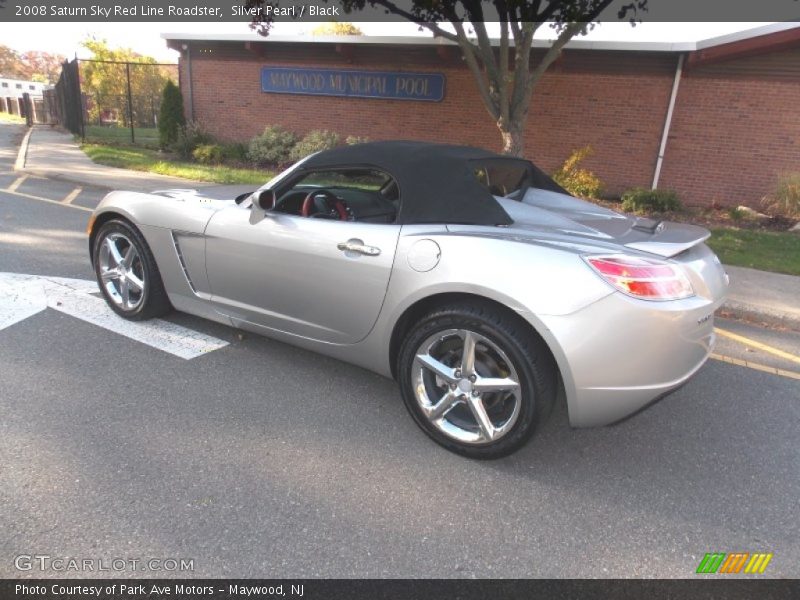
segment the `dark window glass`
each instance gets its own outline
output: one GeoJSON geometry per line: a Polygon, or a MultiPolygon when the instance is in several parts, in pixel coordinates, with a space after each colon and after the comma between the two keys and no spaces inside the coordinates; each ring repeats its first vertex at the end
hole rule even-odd
{"type": "Polygon", "coordinates": [[[310,172],[302,176],[287,188],[279,191],[275,211],[293,214],[302,214],[302,208],[306,198],[316,190],[326,190],[345,205],[348,213],[348,220],[382,223],[394,223],[399,205],[399,190],[393,178],[385,172],[374,169],[330,169],[310,172]]]}
{"type": "Polygon", "coordinates": [[[296,185],[326,187],[333,187],[341,189],[357,189],[375,191],[380,190],[391,178],[388,174],[375,170],[353,169],[355,170],[329,171],[319,171],[310,173],[299,181],[296,185]]]}
{"type": "Polygon", "coordinates": [[[508,159],[491,159],[480,161],[472,161],[474,165],[474,173],[478,181],[488,189],[494,196],[511,196],[528,184],[529,164],[525,161],[510,158],[508,159]]]}

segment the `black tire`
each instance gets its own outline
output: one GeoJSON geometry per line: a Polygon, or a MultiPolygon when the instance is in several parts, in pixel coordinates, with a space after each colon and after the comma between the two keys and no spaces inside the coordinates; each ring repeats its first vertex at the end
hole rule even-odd
{"type": "Polygon", "coordinates": [[[437,443],[451,451],[474,459],[496,459],[514,452],[527,442],[540,422],[549,415],[555,402],[557,377],[555,364],[543,341],[521,318],[506,313],[489,303],[470,302],[435,309],[421,318],[406,335],[399,352],[397,373],[401,393],[406,407],[418,425],[437,443]],[[503,352],[512,365],[519,382],[519,407],[517,419],[498,440],[470,443],[455,439],[434,425],[424,413],[417,399],[414,387],[415,358],[422,345],[433,336],[448,330],[469,330],[484,337],[503,352]]]}
{"type": "Polygon", "coordinates": [[[157,264],[149,247],[139,231],[128,222],[120,219],[113,219],[103,224],[97,232],[92,250],[92,254],[96,278],[100,289],[108,305],[118,314],[127,319],[137,321],[146,320],[167,314],[172,308],[165,290],[157,264]],[[101,278],[101,268],[100,251],[107,238],[120,235],[133,246],[138,254],[138,258],[132,268],[136,270],[136,275],[144,280],[144,288],[139,296],[139,300],[133,308],[127,308],[114,299],[101,278]]]}

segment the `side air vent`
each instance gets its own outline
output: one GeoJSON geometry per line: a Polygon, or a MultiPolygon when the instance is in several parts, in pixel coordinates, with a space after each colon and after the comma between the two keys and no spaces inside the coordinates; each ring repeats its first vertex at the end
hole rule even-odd
{"type": "Polygon", "coordinates": [[[196,288],[189,275],[187,267],[183,256],[180,247],[178,240],[178,234],[174,231],[172,231],[171,234],[174,247],[180,264],[184,275],[193,293],[197,293],[196,288]]]}

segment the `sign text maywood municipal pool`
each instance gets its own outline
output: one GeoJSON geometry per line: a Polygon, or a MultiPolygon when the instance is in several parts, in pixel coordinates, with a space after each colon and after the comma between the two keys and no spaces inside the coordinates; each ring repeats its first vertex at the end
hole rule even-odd
{"type": "Polygon", "coordinates": [[[445,86],[444,74],[433,73],[384,72],[380,71],[270,67],[261,67],[261,87],[263,92],[311,95],[320,95],[426,101],[438,102],[444,98],[445,86]]]}

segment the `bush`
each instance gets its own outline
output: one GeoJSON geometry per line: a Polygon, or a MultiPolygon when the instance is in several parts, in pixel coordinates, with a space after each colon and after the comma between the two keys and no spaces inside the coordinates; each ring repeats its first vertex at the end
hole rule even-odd
{"type": "Polygon", "coordinates": [[[573,151],[569,157],[553,175],[554,180],[571,194],[576,196],[588,198],[595,198],[599,197],[603,189],[603,185],[600,179],[588,170],[579,168],[579,164],[587,157],[594,153],[591,146],[587,146],[573,151]]]}
{"type": "Polygon", "coordinates": [[[222,162],[224,157],[223,147],[219,144],[200,144],[192,152],[193,159],[202,164],[218,164],[222,162]]]}
{"type": "Polygon", "coordinates": [[[738,207],[732,207],[727,209],[727,213],[729,217],[733,222],[738,223],[746,218],[746,213],[738,207]]]}
{"type": "Polygon", "coordinates": [[[241,143],[229,143],[221,145],[222,155],[223,162],[244,163],[248,161],[248,148],[247,144],[241,143]]]}
{"type": "Polygon", "coordinates": [[[298,160],[312,153],[337,147],[340,142],[340,137],[337,133],[325,130],[313,130],[307,134],[296,144],[291,153],[292,160],[298,160]]]}
{"type": "Polygon", "coordinates": [[[273,165],[284,163],[288,161],[292,150],[297,142],[296,136],[291,132],[285,130],[279,126],[268,126],[261,135],[254,137],[250,142],[248,148],[247,155],[250,160],[256,163],[263,163],[273,165]]]}
{"type": "Polygon", "coordinates": [[[170,147],[175,151],[183,158],[187,159],[192,157],[193,151],[199,146],[207,144],[214,144],[213,136],[206,132],[197,121],[190,121],[179,128],[177,141],[170,147]]]}
{"type": "Polygon", "coordinates": [[[784,216],[792,218],[800,217],[800,173],[791,173],[780,178],[777,188],[773,196],[773,202],[770,208],[774,211],[784,216]]]}
{"type": "Polygon", "coordinates": [[[675,192],[670,190],[654,190],[643,188],[634,188],[625,192],[621,197],[622,203],[622,210],[628,212],[640,213],[677,211],[681,209],[681,204],[675,192]]]}
{"type": "Polygon", "coordinates": [[[182,95],[178,87],[169,79],[164,87],[158,117],[159,145],[161,149],[167,149],[173,146],[178,140],[180,130],[185,124],[185,120],[182,95]]]}
{"type": "Polygon", "coordinates": [[[345,143],[347,145],[353,145],[357,144],[366,143],[370,141],[368,137],[358,136],[351,136],[346,136],[345,143]]]}

